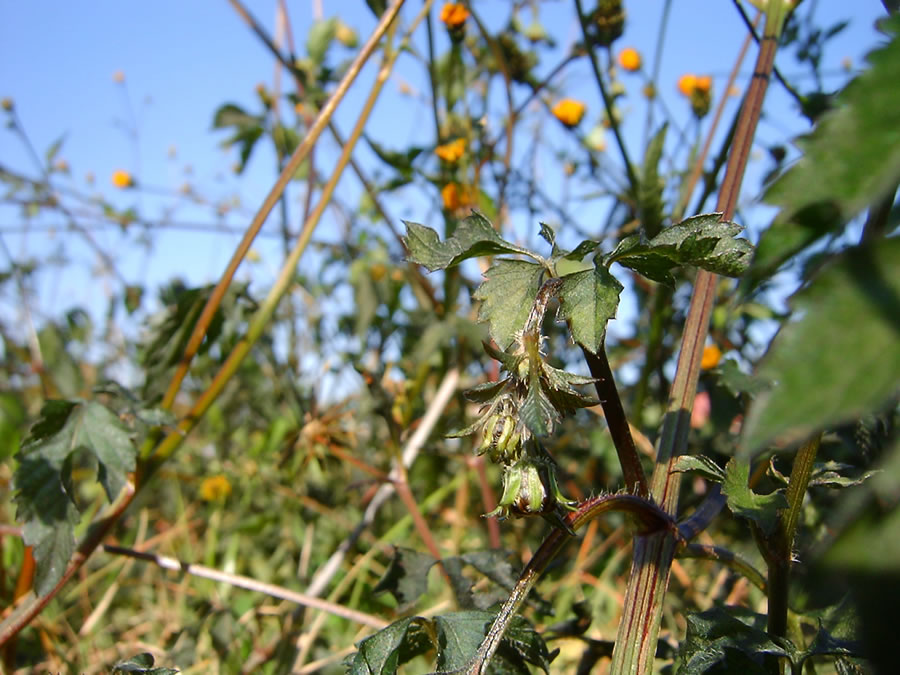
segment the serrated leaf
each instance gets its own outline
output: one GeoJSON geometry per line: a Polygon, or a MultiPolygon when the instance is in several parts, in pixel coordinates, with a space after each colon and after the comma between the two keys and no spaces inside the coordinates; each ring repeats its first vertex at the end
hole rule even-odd
{"type": "Polygon", "coordinates": [[[177,675],[180,671],[177,669],[165,667],[154,667],[155,661],[153,655],[148,652],[144,652],[126,660],[116,663],[113,667],[113,674],[120,673],[136,673],[140,675],[177,675]]]}
{"type": "Polygon", "coordinates": [[[23,533],[25,544],[33,546],[37,566],[35,588],[39,595],[48,592],[61,577],[74,550],[74,528],[80,518],[71,493],[71,458],[76,451],[87,451],[96,458],[98,465],[98,478],[111,502],[125,484],[127,473],[134,470],[136,452],[127,431],[115,415],[98,402],[79,403],[66,401],[49,401],[42,410],[40,420],[33,427],[20,452],[20,463],[15,475],[17,519],[24,524],[23,533]]]}
{"type": "Polygon", "coordinates": [[[506,386],[509,380],[503,380],[499,381],[491,381],[478,384],[471,388],[467,389],[464,393],[467,400],[479,403],[485,403],[495,398],[506,386]]]}
{"type": "Polygon", "coordinates": [[[783,207],[775,222],[761,237],[758,254],[753,264],[753,275],[763,276],[787,259],[850,220],[863,209],[879,200],[900,181],[900,139],[897,134],[900,123],[900,111],[894,95],[895,84],[900,77],[900,17],[893,15],[882,23],[891,40],[866,56],[870,67],[854,79],[838,96],[835,107],[823,116],[813,132],[797,143],[805,155],[766,192],[765,201],[783,207]]]}
{"type": "Polygon", "coordinates": [[[625,239],[605,258],[604,263],[608,266],[613,262],[617,262],[638,272],[651,279],[672,286],[675,280],[668,271],[677,266],[695,266],[720,275],[738,277],[748,268],[754,247],[745,239],[735,238],[743,229],[732,222],[720,221],[721,213],[711,213],[694,216],[663,230],[648,242],[640,235],[633,235],[625,239]]]}
{"type": "Polygon", "coordinates": [[[724,482],[726,475],[725,471],[711,459],[703,455],[680,455],[676,460],[674,465],[672,471],[677,472],[689,472],[696,473],[709,480],[720,483],[724,482]]]}
{"type": "Polygon", "coordinates": [[[604,340],[607,322],[615,316],[621,291],[623,287],[603,265],[595,265],[594,268],[562,277],[558,296],[560,304],[558,316],[569,323],[574,340],[595,354],[604,340]]]}
{"type": "MultiPolygon", "coordinates": [[[[439,647],[437,666],[440,671],[453,671],[461,669],[470,664],[495,617],[491,612],[472,610],[451,613],[435,617],[434,622],[438,637],[439,647]]],[[[534,665],[548,673],[550,656],[545,643],[524,618],[515,617],[504,635],[500,647],[491,661],[491,672],[526,675],[530,672],[526,664],[534,665]]]]}
{"type": "Polygon", "coordinates": [[[539,290],[544,269],[541,265],[527,261],[501,259],[496,261],[485,273],[485,280],[474,293],[472,297],[482,301],[478,316],[479,320],[488,322],[490,335],[501,349],[506,349],[514,340],[517,333],[521,331],[530,313],[539,290]]]}
{"type": "Polygon", "coordinates": [[[658,165],[662,155],[668,123],[664,123],[647,146],[642,169],[642,174],[639,182],[637,198],[637,215],[646,233],[652,237],[659,233],[663,223],[663,204],[662,197],[664,185],[659,176],[658,165]]]}
{"type": "Polygon", "coordinates": [[[307,49],[308,57],[317,65],[322,63],[329,47],[335,38],[338,27],[338,21],[336,17],[332,17],[327,19],[316,21],[310,29],[307,40],[307,49]]]}
{"type": "Polygon", "coordinates": [[[539,377],[532,377],[529,381],[528,393],[519,409],[519,414],[522,421],[534,435],[540,437],[552,434],[556,422],[560,419],[560,415],[556,408],[542,388],[539,377]]]}
{"type": "Polygon", "coordinates": [[[409,549],[399,547],[394,550],[394,555],[385,574],[374,588],[372,593],[390,592],[402,607],[413,603],[427,591],[427,577],[430,570],[437,560],[432,556],[409,549]]]}
{"type": "Polygon", "coordinates": [[[730,509],[734,514],[754,521],[766,536],[773,534],[778,523],[778,510],[789,507],[787,500],[782,492],[775,492],[764,495],[755,494],[749,486],[749,463],[733,458],[726,465],[725,478],[722,489],[727,498],[727,503],[730,509]]]}
{"type": "Polygon", "coordinates": [[[709,672],[722,673],[739,673],[750,675],[764,675],[770,672],[765,660],[767,654],[788,658],[788,652],[773,641],[765,631],[766,617],[741,607],[716,608],[699,613],[689,614],[687,618],[687,632],[684,640],[680,646],[675,665],[677,675],[698,675],[709,672]]]}
{"type": "Polygon", "coordinates": [[[433,648],[427,628],[429,621],[421,617],[408,617],[398,621],[357,643],[357,651],[349,661],[347,672],[351,675],[394,675],[397,671],[398,666],[433,648]]]}
{"type": "Polygon", "coordinates": [[[445,241],[441,242],[438,234],[434,229],[414,222],[404,221],[407,229],[407,236],[403,239],[409,252],[408,259],[412,262],[423,265],[431,271],[447,268],[469,258],[507,253],[518,253],[539,259],[539,257],[527,250],[505,241],[482,214],[473,211],[471,215],[460,222],[453,235],[445,241]]]}
{"type": "Polygon", "coordinates": [[[591,377],[583,376],[557,369],[543,362],[542,367],[542,373],[546,382],[545,392],[557,410],[562,415],[569,415],[581,408],[594,406],[599,404],[599,400],[581,392],[573,387],[594,383],[596,379],[591,377]]]}
{"type": "Polygon", "coordinates": [[[793,308],[802,318],[783,326],[759,368],[760,377],[778,382],[772,390],[758,396],[746,419],[743,430],[742,453],[749,456],[775,439],[788,443],[799,441],[818,429],[852,419],[877,408],[897,392],[900,379],[900,240],[895,238],[879,242],[876,247],[852,249],[836,259],[791,300],[793,308]]]}

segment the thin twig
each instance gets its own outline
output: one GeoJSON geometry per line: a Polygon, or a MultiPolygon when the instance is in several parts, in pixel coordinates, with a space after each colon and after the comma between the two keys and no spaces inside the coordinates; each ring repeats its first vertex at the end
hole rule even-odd
{"type": "Polygon", "coordinates": [[[327,612],[352,621],[379,629],[384,628],[388,623],[380,618],[330,602],[279,586],[259,581],[250,577],[234,574],[197,564],[183,562],[174,558],[113,545],[104,545],[103,550],[108,553],[151,562],[162,568],[172,570],[223,583],[327,612]]]}

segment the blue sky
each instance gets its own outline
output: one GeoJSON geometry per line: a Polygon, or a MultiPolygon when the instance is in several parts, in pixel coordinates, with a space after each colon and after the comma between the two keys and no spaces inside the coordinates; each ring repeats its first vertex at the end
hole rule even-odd
{"type": "MultiPolygon", "coordinates": [[[[226,2],[190,2],[161,0],[148,3],[6,2],[0,10],[0,96],[13,98],[20,119],[39,155],[62,134],[66,138],[59,154],[72,168],[70,177],[60,176],[57,185],[91,193],[100,191],[122,207],[134,205],[151,220],[170,208],[178,221],[217,223],[213,209],[184,203],[176,192],[186,181],[215,202],[239,195],[242,209],[223,220],[236,228],[245,225],[275,179],[274,160],[267,148],[257,151],[244,175],[236,178],[231,171],[236,155],[219,147],[225,134],[210,131],[213,111],[229,100],[253,109],[257,83],[272,85],[274,68],[271,57],[226,2]],[[148,191],[115,192],[108,180],[117,167],[131,171],[148,191]],[[125,74],[125,87],[112,81],[116,70],[125,74]],[[96,184],[90,187],[84,178],[92,171],[96,184]]],[[[724,0],[679,0],[673,4],[660,75],[661,95],[684,127],[689,118],[686,102],[675,91],[677,76],[688,71],[711,74],[720,89],[745,33],[731,3],[724,0]]],[[[97,243],[112,254],[126,282],[154,286],[176,275],[196,285],[218,278],[239,237],[180,231],[153,232],[154,248],[148,253],[113,227],[95,231],[97,243]]],[[[117,283],[97,274],[97,258],[76,235],[36,229],[23,236],[21,209],[0,204],[0,232],[15,257],[42,257],[58,248],[75,264],[40,277],[35,300],[39,314],[51,315],[76,304],[99,310],[117,283]]],[[[435,142],[430,108],[398,93],[401,82],[422,93],[427,90],[423,69],[413,58],[403,56],[369,123],[368,134],[391,148],[435,142]]],[[[856,68],[878,39],[872,23],[884,13],[880,1],[819,2],[814,5],[820,26],[848,17],[851,25],[829,44],[823,68],[834,89],[848,78],[843,61],[856,68]]],[[[291,27],[300,52],[318,4],[326,16],[337,15],[365,38],[375,22],[362,0],[287,1],[291,27]]],[[[626,33],[615,47],[637,47],[650,67],[663,0],[631,0],[626,33]]],[[[759,136],[762,142],[784,140],[807,129],[781,87],[773,84],[759,136]]],[[[557,51],[542,54],[542,68],[550,68],[580,34],[568,2],[541,2],[541,22],[559,42],[557,51]]],[[[385,200],[391,215],[437,224],[434,188],[416,185],[385,200]]],[[[630,94],[621,105],[626,121],[624,131],[633,159],[640,159],[644,113],[638,78],[622,76],[630,94]]],[[[586,62],[567,70],[558,82],[569,95],[586,100],[589,107],[585,131],[598,119],[601,106],[586,62]]],[[[243,267],[239,275],[264,289],[280,264],[280,242],[264,238],[257,246],[262,261],[243,267]]],[[[0,164],[29,175],[37,175],[35,166],[17,138],[7,129],[0,130],[0,164]]],[[[336,121],[346,136],[373,78],[374,65],[369,66],[339,109],[336,121]]],[[[483,0],[473,3],[490,28],[497,30],[505,22],[509,5],[499,0],[483,0]]],[[[273,33],[276,1],[256,0],[246,6],[273,33]]],[[[574,149],[574,141],[555,126],[540,127],[524,125],[562,148],[574,149]]],[[[543,185],[557,197],[565,187],[551,162],[541,164],[543,185]]],[[[587,230],[602,219],[592,206],[573,206],[572,212],[587,230]]],[[[358,200],[359,186],[348,172],[338,192],[351,207],[358,200]]],[[[317,233],[318,240],[333,240],[341,235],[335,219],[328,215],[317,233]]],[[[517,215],[512,224],[518,237],[533,237],[538,227],[517,215]]],[[[324,171],[337,157],[333,142],[325,141],[319,155],[324,171]]],[[[787,53],[777,61],[787,75],[802,73],[787,53]]],[[[766,163],[760,158],[745,185],[757,187],[766,163]]],[[[360,160],[371,174],[378,162],[363,148],[360,160]]],[[[402,13],[407,23],[422,5],[410,0],[402,13]]],[[[755,52],[752,48],[738,86],[745,87],[755,52]]],[[[0,309],[15,312],[16,298],[5,297],[0,309]]],[[[446,35],[438,28],[438,51],[447,49],[446,35]]],[[[34,223],[60,224],[59,216],[45,216],[34,223]]],[[[502,99],[495,97],[495,113],[503,113],[502,99]]],[[[348,59],[350,51],[338,49],[333,55],[348,59]]],[[[800,88],[813,86],[811,80],[799,78],[800,88]]],[[[815,0],[806,0],[800,11],[808,10],[815,0]]],[[[415,44],[425,49],[421,30],[415,44]]],[[[266,229],[277,231],[274,217],[266,229]]]]}

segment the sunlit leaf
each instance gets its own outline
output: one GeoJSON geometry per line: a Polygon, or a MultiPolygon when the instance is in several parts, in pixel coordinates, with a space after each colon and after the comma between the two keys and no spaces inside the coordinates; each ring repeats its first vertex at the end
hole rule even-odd
{"type": "Polygon", "coordinates": [[[407,228],[407,235],[404,239],[408,249],[410,261],[423,265],[431,271],[447,268],[469,258],[506,253],[517,253],[537,257],[531,252],[508,242],[501,238],[489,221],[480,213],[473,211],[471,215],[460,222],[452,236],[442,243],[437,232],[431,228],[414,222],[404,221],[407,228]]]}
{"type": "Polygon", "coordinates": [[[604,266],[598,264],[593,268],[562,277],[562,284],[559,290],[559,318],[566,320],[569,324],[574,340],[595,354],[603,342],[608,321],[615,316],[618,305],[619,296],[623,288],[604,266]]]}
{"type": "Polygon", "coordinates": [[[479,321],[488,321],[490,335],[501,349],[506,349],[514,340],[516,334],[522,330],[532,308],[539,289],[544,269],[541,265],[527,261],[501,259],[496,261],[485,273],[485,280],[472,296],[482,302],[479,312],[479,321]]]}
{"type": "Polygon", "coordinates": [[[734,514],[754,521],[767,536],[773,534],[778,522],[778,510],[787,508],[788,504],[787,500],[782,492],[775,492],[763,495],[753,492],[748,483],[749,479],[749,464],[732,458],[726,466],[725,478],[722,489],[727,498],[727,504],[734,514]]]}

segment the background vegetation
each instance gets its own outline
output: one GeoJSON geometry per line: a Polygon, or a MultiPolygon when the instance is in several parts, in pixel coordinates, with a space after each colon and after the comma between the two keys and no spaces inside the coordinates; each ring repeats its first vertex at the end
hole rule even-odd
{"type": "Polygon", "coordinates": [[[626,2],[513,2],[499,21],[482,16],[482,3],[408,3],[358,3],[379,21],[370,38],[338,18],[318,18],[307,36],[292,35],[287,3],[280,3],[277,39],[236,0],[229,5],[280,67],[276,81],[258,86],[253,105],[226,102],[208,113],[240,176],[258,156],[274,158],[273,186],[261,205],[209,194],[190,182],[166,191],[126,170],[74,181],[62,140],[36,149],[14,100],[4,97],[5,137],[27,150],[28,165],[0,165],[4,205],[21,211],[22,232],[2,233],[0,339],[0,573],[2,668],[9,672],[106,672],[130,659],[131,672],[254,672],[425,672],[468,668],[501,603],[539,579],[498,646],[490,672],[579,672],[672,669],[679,672],[889,671],[893,658],[892,605],[900,596],[897,506],[900,490],[896,429],[900,301],[897,189],[900,178],[900,22],[888,16],[868,61],[834,78],[822,68],[824,54],[844,25],[819,25],[812,1],[785,17],[791,2],[733,3],[746,25],[740,57],[721,75],[688,70],[676,81],[659,81],[672,2],[660,3],[659,39],[653,51],[628,45],[626,26],[644,12],[626,2]],[[446,438],[478,419],[480,406],[462,391],[505,378],[551,385],[503,349],[525,340],[535,300],[548,319],[530,322],[542,363],[569,372],[572,391],[536,416],[515,408],[550,453],[518,501],[506,499],[518,445],[502,423],[470,436],[446,438]],[[209,211],[222,232],[239,223],[240,245],[214,285],[190,287],[169,267],[156,240],[186,205],[209,211]],[[66,274],[68,246],[91,249],[105,303],[49,312],[40,291],[47,275],[66,274]],[[429,128],[404,148],[375,137],[370,116],[380,96],[419,108],[429,128]],[[756,72],[791,99],[810,136],[759,141],[757,121],[787,115],[785,105],[771,111],[756,72]],[[162,286],[138,283],[120,271],[120,256],[135,249],[173,277],[162,286]],[[43,238],[48,223],[63,223],[56,248],[9,246],[9,235],[43,238]],[[642,639],[628,632],[643,592],[657,615],[642,639]],[[654,537],[672,546],[643,567],[661,571],[657,581],[641,580],[640,551],[654,551],[654,537]],[[548,33],[541,16],[565,11],[576,39],[548,33]],[[353,85],[352,127],[340,129],[332,114],[353,85]],[[394,69],[418,68],[426,87],[415,91],[394,69]],[[548,277],[561,280],[558,298],[538,294],[548,277]],[[259,255],[264,236],[277,243],[277,261],[259,255]],[[141,211],[150,197],[167,206],[159,216],[141,211]]]}

